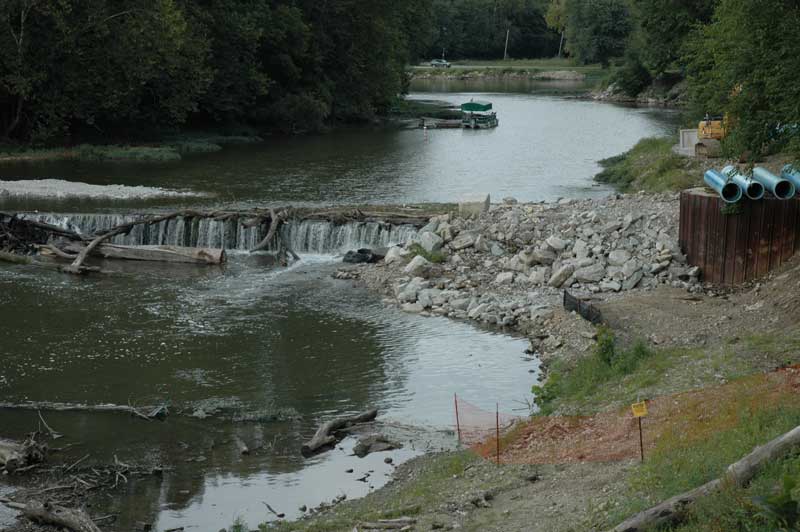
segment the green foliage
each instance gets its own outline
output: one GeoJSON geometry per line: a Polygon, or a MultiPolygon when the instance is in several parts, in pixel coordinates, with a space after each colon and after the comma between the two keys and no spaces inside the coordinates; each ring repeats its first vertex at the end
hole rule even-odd
{"type": "Polygon", "coordinates": [[[407,88],[406,65],[429,40],[431,20],[428,0],[337,0],[332,2],[268,0],[209,0],[201,3],[176,0],[71,0],[51,1],[5,0],[0,6],[0,116],[0,138],[42,144],[65,143],[113,138],[143,138],[192,126],[220,128],[243,123],[266,129],[289,131],[317,131],[333,120],[365,120],[388,109],[407,88]]]}
{"type": "Polygon", "coordinates": [[[795,492],[798,482],[796,477],[786,474],[783,478],[778,492],[767,496],[755,497],[752,500],[755,506],[759,509],[758,514],[780,528],[780,530],[797,530],[798,521],[800,521],[800,499],[795,492]]]}
{"type": "Polygon", "coordinates": [[[649,70],[644,65],[635,51],[629,49],[625,55],[625,61],[622,66],[613,75],[612,80],[625,94],[632,97],[636,96],[646,89],[651,84],[653,80],[649,70]]]}
{"type": "Polygon", "coordinates": [[[427,260],[432,263],[443,263],[446,261],[446,257],[440,252],[429,252],[424,249],[420,244],[414,243],[408,248],[412,256],[421,256],[427,260]]]}
{"type": "Polygon", "coordinates": [[[237,517],[234,522],[232,526],[228,528],[228,532],[248,532],[248,528],[246,523],[241,517],[237,517]]]}
{"type": "Polygon", "coordinates": [[[600,182],[610,184],[623,191],[644,190],[655,192],[684,189],[699,183],[702,170],[698,162],[675,154],[672,150],[674,140],[670,138],[647,138],[642,140],[631,150],[624,154],[600,161],[600,165],[605,169],[594,178],[600,182]]]}
{"type": "Polygon", "coordinates": [[[584,64],[593,63],[600,63],[604,66],[608,66],[612,58],[622,56],[625,50],[627,40],[633,29],[633,23],[628,5],[625,0],[566,0],[565,8],[567,21],[566,30],[568,51],[577,59],[584,64]]]}
{"type": "Polygon", "coordinates": [[[598,329],[597,345],[592,355],[581,359],[572,368],[557,364],[551,370],[547,381],[541,386],[532,386],[532,392],[535,396],[534,400],[543,415],[551,412],[556,399],[580,399],[592,393],[605,383],[629,374],[636,370],[640,363],[653,356],[653,352],[642,342],[638,342],[628,349],[620,349],[612,332],[604,326],[598,329]]]}
{"type": "Polygon", "coordinates": [[[639,28],[638,35],[639,41],[637,48],[640,52],[644,63],[654,76],[658,76],[674,67],[680,56],[684,41],[696,26],[710,22],[717,0],[637,0],[631,3],[634,16],[639,28]]]}
{"type": "Polygon", "coordinates": [[[557,54],[560,35],[548,27],[545,18],[545,7],[541,0],[433,0],[432,5],[433,30],[430,44],[427,48],[427,58],[441,57],[443,52],[448,59],[503,59],[507,31],[509,36],[508,51],[510,57],[525,58],[551,57],[557,54]]]}
{"type": "Polygon", "coordinates": [[[695,31],[685,51],[691,90],[692,114],[698,118],[706,113],[727,114],[729,118],[729,134],[723,145],[727,155],[736,156],[747,153],[758,155],[771,150],[776,144],[790,150],[793,157],[800,160],[800,143],[796,139],[796,124],[800,123],[800,86],[797,82],[797,73],[800,69],[800,45],[797,39],[785,37],[795,34],[800,23],[800,5],[796,2],[775,2],[767,0],[720,0],[713,21],[695,31]]]}

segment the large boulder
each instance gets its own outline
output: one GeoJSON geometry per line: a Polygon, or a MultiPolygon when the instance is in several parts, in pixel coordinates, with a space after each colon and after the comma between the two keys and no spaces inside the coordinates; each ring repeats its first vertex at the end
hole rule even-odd
{"type": "Polygon", "coordinates": [[[542,266],[540,267],[534,268],[529,277],[530,282],[536,285],[544,285],[548,280],[548,276],[549,268],[542,266]]]}
{"type": "Polygon", "coordinates": [[[457,236],[453,239],[450,245],[456,251],[468,248],[474,246],[475,243],[479,235],[476,231],[463,231],[457,236]]]}
{"type": "Polygon", "coordinates": [[[513,283],[515,274],[512,272],[501,272],[496,276],[494,283],[498,285],[508,285],[513,283]]]}
{"type": "Polygon", "coordinates": [[[622,249],[610,251],[608,258],[608,263],[612,266],[622,266],[629,261],[633,257],[629,251],[622,249]]]}
{"type": "Polygon", "coordinates": [[[574,266],[570,264],[566,264],[553,273],[548,283],[548,285],[554,288],[560,288],[573,274],[575,270],[574,266]]]}
{"type": "Polygon", "coordinates": [[[574,273],[576,280],[583,282],[599,282],[605,277],[606,273],[605,267],[600,263],[595,263],[595,264],[578,269],[574,273]]]}
{"type": "Polygon", "coordinates": [[[404,269],[404,273],[411,275],[418,276],[425,274],[431,267],[431,263],[423,257],[419,255],[414,257],[404,269]]]}
{"type": "Polygon", "coordinates": [[[529,253],[533,264],[551,265],[556,261],[557,255],[550,249],[547,248],[543,249],[537,249],[529,253]]]}
{"type": "Polygon", "coordinates": [[[567,248],[568,242],[562,239],[555,235],[552,235],[545,241],[548,246],[555,251],[562,251],[567,248]]]}
{"type": "Polygon", "coordinates": [[[433,232],[427,231],[419,233],[419,241],[420,245],[425,251],[429,253],[433,253],[437,252],[442,249],[444,244],[444,240],[438,235],[433,232]]]}
{"type": "Polygon", "coordinates": [[[367,263],[374,263],[382,260],[384,256],[369,249],[364,248],[354,251],[348,251],[343,258],[343,262],[352,264],[367,263]]]}
{"type": "Polygon", "coordinates": [[[398,246],[393,246],[388,250],[386,255],[384,259],[385,264],[390,264],[402,261],[405,253],[407,253],[404,249],[398,246]]]}

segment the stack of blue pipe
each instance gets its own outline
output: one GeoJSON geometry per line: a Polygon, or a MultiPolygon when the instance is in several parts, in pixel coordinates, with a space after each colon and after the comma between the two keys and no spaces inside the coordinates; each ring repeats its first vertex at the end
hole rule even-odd
{"type": "Polygon", "coordinates": [[[761,167],[753,168],[752,177],[745,176],[734,166],[730,165],[719,171],[712,169],[707,170],[704,175],[704,182],[719,194],[723,201],[731,204],[740,201],[744,195],[751,200],[759,200],[763,198],[767,189],[776,199],[787,200],[793,198],[800,188],[800,171],[791,165],[784,166],[780,177],[761,167]]]}

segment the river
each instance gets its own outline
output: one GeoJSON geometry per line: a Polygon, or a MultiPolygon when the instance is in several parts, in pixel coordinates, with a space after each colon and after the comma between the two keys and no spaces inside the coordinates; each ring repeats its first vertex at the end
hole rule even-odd
{"type": "MultiPolygon", "coordinates": [[[[234,244],[225,268],[108,264],[114,275],[81,278],[0,265],[0,402],[45,401],[147,405],[169,402],[173,413],[163,422],[148,422],[118,414],[47,413],[47,422],[79,446],[67,455],[75,460],[88,453],[98,463],[119,460],[171,467],[164,475],[132,481],[102,510],[119,516],[106,530],[131,530],[141,522],[153,523],[156,531],[185,525],[187,530],[219,530],[240,516],[251,525],[274,519],[264,503],[294,519],[301,504],[311,507],[340,495],[361,496],[385,483],[392,471],[381,453],[361,459],[349,455],[354,441],[348,437],[339,448],[307,460],[298,449],[324,419],[377,406],[387,429],[405,444],[391,454],[396,464],[426,450],[455,445],[453,399],[455,393],[488,412],[498,403],[503,411],[526,415],[539,363],[525,354],[527,340],[445,319],[410,315],[384,306],[379,297],[332,277],[342,252],[353,247],[403,241],[408,230],[361,227],[320,238],[329,228],[315,226],[297,232],[295,246],[304,260],[286,269],[273,269],[234,244]],[[257,450],[250,457],[238,454],[236,439],[257,450]],[[407,426],[425,427],[423,433],[408,430],[407,426]],[[371,471],[366,483],[357,479],[371,471]]],[[[360,128],[304,138],[269,138],[264,144],[230,147],[217,154],[191,156],[176,164],[38,163],[3,167],[4,178],[27,179],[49,177],[100,184],[148,185],[210,193],[210,199],[180,200],[189,205],[241,207],[274,203],[317,204],[443,202],[483,195],[533,200],[607,194],[608,190],[591,182],[599,159],[626,150],[642,137],[673,131],[676,118],[671,112],[629,108],[515,91],[413,93],[412,97],[460,102],[468,98],[491,99],[502,124],[495,131],[430,131],[360,128]]],[[[58,212],[43,215],[88,230],[114,221],[92,212],[123,212],[176,205],[175,200],[99,203],[74,200],[56,202],[4,200],[0,208],[58,212]]],[[[32,412],[0,409],[1,436],[19,437],[39,426],[32,412]]]]}

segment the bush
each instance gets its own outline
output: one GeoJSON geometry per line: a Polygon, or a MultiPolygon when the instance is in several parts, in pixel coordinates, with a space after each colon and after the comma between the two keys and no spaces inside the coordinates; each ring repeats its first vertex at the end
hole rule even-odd
{"type": "Polygon", "coordinates": [[[408,248],[412,255],[413,256],[421,256],[427,260],[432,263],[443,263],[446,261],[446,257],[440,252],[429,252],[424,249],[420,244],[414,243],[408,248]]]}

